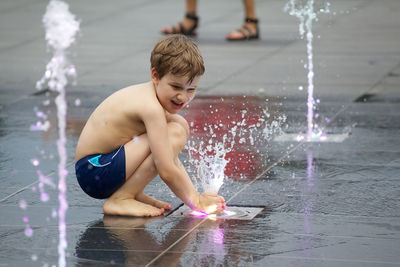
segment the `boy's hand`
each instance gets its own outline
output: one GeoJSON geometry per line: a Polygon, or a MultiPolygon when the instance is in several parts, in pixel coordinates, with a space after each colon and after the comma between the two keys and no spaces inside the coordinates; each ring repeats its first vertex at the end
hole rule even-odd
{"type": "Polygon", "coordinates": [[[224,198],[214,193],[208,193],[206,192],[199,195],[199,204],[196,208],[202,210],[209,214],[212,213],[217,213],[221,212],[226,209],[226,206],[224,198]]]}

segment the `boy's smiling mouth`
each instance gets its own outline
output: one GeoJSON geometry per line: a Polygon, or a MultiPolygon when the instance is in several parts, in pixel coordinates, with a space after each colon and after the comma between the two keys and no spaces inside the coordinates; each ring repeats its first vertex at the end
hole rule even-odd
{"type": "Polygon", "coordinates": [[[178,110],[182,108],[184,104],[182,101],[182,103],[174,101],[175,100],[171,100],[172,106],[174,109],[178,110]]]}

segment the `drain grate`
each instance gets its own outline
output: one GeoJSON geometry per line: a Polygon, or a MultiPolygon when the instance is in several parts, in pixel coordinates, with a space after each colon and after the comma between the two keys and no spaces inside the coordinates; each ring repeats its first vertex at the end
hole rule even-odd
{"type": "Polygon", "coordinates": [[[252,207],[232,206],[228,206],[226,210],[223,213],[219,214],[204,215],[200,213],[198,215],[194,214],[190,208],[185,205],[183,205],[168,215],[170,217],[204,217],[206,216],[211,218],[209,219],[221,219],[244,220],[251,220],[265,208],[262,207],[252,207]]]}

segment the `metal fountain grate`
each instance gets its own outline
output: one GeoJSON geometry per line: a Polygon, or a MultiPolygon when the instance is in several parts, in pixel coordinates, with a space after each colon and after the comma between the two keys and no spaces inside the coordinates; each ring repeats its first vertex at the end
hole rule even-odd
{"type": "MultiPolygon", "coordinates": [[[[220,214],[213,214],[208,216],[213,219],[222,219],[243,220],[251,220],[265,208],[263,207],[252,207],[232,206],[228,206],[224,212],[220,214]]],[[[171,217],[198,217],[200,216],[192,214],[192,210],[186,205],[182,205],[177,209],[171,212],[168,216],[171,217]]],[[[205,215],[202,216],[205,217],[205,215]]]]}

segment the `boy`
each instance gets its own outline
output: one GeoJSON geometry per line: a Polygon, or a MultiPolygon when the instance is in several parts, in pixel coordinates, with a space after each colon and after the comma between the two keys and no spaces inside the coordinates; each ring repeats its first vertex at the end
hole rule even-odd
{"type": "Polygon", "coordinates": [[[179,160],[178,155],[185,145],[189,132],[187,121],[177,113],[193,99],[200,77],[205,71],[202,57],[196,45],[189,39],[182,35],[171,35],[159,41],[155,46],[151,54],[151,81],[122,89],[114,93],[103,101],[90,116],[82,132],[77,145],[75,158],[77,162],[75,166],[77,179],[82,189],[89,195],[95,198],[106,199],[103,206],[103,213],[113,215],[144,216],[159,216],[166,210],[171,209],[171,205],[153,198],[143,193],[145,186],[158,174],[173,192],[189,207],[207,212],[220,212],[226,208],[224,198],[215,194],[207,193],[199,194],[195,188],[186,171],[179,160]]]}

